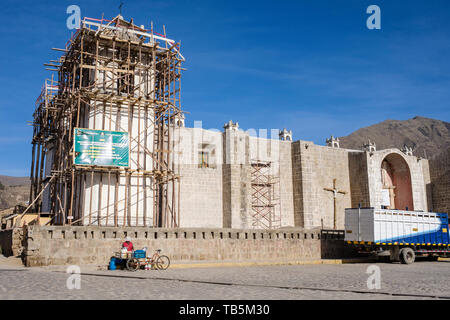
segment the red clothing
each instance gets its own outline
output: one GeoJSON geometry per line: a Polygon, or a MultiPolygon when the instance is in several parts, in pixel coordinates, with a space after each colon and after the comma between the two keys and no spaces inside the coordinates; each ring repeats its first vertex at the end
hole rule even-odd
{"type": "Polygon", "coordinates": [[[133,246],[132,242],[129,242],[127,241],[123,243],[122,246],[124,248],[128,248],[126,249],[130,252],[131,251],[133,251],[133,246]]]}

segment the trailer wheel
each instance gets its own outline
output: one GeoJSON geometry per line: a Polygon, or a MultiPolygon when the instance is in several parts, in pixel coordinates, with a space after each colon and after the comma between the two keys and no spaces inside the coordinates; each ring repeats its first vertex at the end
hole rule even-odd
{"type": "Polygon", "coordinates": [[[406,264],[412,264],[415,260],[415,255],[414,251],[410,248],[402,248],[400,251],[399,255],[400,257],[401,263],[406,264]]]}

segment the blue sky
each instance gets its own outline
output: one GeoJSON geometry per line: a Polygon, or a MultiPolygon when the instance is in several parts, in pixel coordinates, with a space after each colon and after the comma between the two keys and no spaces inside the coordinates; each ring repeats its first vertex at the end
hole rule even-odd
{"type": "MultiPolygon", "coordinates": [[[[294,139],[311,140],[321,145],[329,135],[344,136],[359,128],[388,119],[408,119],[418,115],[450,121],[450,2],[446,0],[410,1],[353,0],[239,1],[130,1],[124,0],[123,14],[126,19],[133,17],[136,24],[148,26],[153,20],[156,31],[161,32],[163,23],[170,38],[181,41],[183,54],[186,58],[182,87],[183,110],[188,111],[186,126],[193,126],[194,120],[202,120],[204,128],[220,128],[230,119],[238,121],[241,128],[287,128],[293,130],[294,139]],[[373,3],[381,8],[381,30],[368,30],[366,8],[373,3]]],[[[0,10],[0,44],[0,175],[28,176],[31,157],[31,127],[26,124],[31,120],[35,101],[45,78],[52,74],[42,65],[59,56],[51,47],[63,47],[71,33],[66,27],[66,8],[73,3],[81,8],[82,16],[111,18],[118,14],[119,1],[3,1],[0,10]]]]}

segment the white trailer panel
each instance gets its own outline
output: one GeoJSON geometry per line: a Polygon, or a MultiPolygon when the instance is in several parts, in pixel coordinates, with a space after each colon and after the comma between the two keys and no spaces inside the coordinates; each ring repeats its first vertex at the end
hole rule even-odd
{"type": "Polygon", "coordinates": [[[365,209],[345,209],[345,240],[354,242],[391,243],[443,244],[448,244],[448,218],[447,214],[424,212],[363,208],[365,209]]]}

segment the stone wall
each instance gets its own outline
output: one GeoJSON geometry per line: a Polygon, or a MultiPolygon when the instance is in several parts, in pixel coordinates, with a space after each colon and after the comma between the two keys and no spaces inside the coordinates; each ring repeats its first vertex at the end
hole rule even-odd
{"type": "Polygon", "coordinates": [[[279,151],[280,151],[279,161],[280,167],[280,185],[281,225],[282,227],[289,226],[295,226],[294,207],[293,181],[292,176],[293,176],[292,159],[292,142],[288,141],[280,141],[279,151]]]}
{"type": "Polygon", "coordinates": [[[152,251],[156,249],[162,249],[163,254],[169,256],[172,262],[201,261],[255,261],[259,260],[279,262],[321,258],[320,229],[306,230],[297,228],[267,231],[266,230],[206,229],[154,229],[135,227],[126,228],[96,227],[28,226],[26,244],[24,250],[24,259],[27,266],[59,265],[70,264],[92,264],[107,265],[110,258],[115,252],[120,250],[124,237],[130,236],[135,248],[147,247],[152,251]]]}
{"type": "Polygon", "coordinates": [[[303,141],[298,141],[293,143],[292,159],[293,165],[294,205],[296,226],[307,228],[321,227],[328,228],[334,228],[334,206],[333,193],[329,191],[324,190],[324,188],[333,188],[333,179],[336,179],[336,188],[341,191],[345,191],[346,194],[337,194],[337,228],[344,228],[344,209],[351,207],[350,177],[349,166],[348,150],[336,148],[315,145],[313,142],[303,141]]]}
{"type": "Polygon", "coordinates": [[[270,173],[277,182],[274,187],[274,196],[276,223],[276,227],[294,227],[293,204],[293,191],[291,152],[291,142],[257,137],[252,135],[248,132],[240,130],[227,130],[220,132],[198,128],[181,128],[180,150],[181,164],[180,168],[181,180],[181,220],[180,227],[185,228],[199,227],[208,228],[229,228],[238,229],[255,227],[252,207],[254,190],[252,188],[252,163],[258,161],[271,162],[270,173]],[[197,155],[204,150],[208,155],[209,163],[207,167],[199,166],[200,160],[197,155]]]}
{"type": "Polygon", "coordinates": [[[291,155],[292,159],[292,181],[293,186],[294,222],[296,227],[302,227],[304,224],[305,209],[303,203],[303,192],[302,173],[301,152],[301,148],[306,147],[300,141],[292,142],[292,151],[291,155]]]}
{"type": "Polygon", "coordinates": [[[250,198],[250,189],[249,150],[249,136],[246,132],[240,131],[226,130],[223,135],[224,139],[223,152],[223,197],[224,201],[223,212],[224,227],[233,228],[247,228],[251,225],[249,200],[250,198]]]}
{"type": "MultiPolygon", "coordinates": [[[[426,191],[426,198],[428,211],[432,211],[434,210],[433,201],[433,193],[431,179],[430,167],[430,163],[429,160],[425,159],[420,161],[422,165],[423,176],[425,189],[426,191]]],[[[448,177],[450,178],[450,170],[449,173],[448,177]]],[[[450,161],[449,163],[449,170],[450,168],[450,161]]],[[[448,187],[447,190],[449,190],[448,187]]]]}
{"type": "Polygon", "coordinates": [[[436,212],[450,213],[450,149],[444,152],[437,157],[429,160],[430,173],[432,194],[432,201],[433,211],[436,212]]]}
{"type": "Polygon", "coordinates": [[[175,148],[179,148],[181,158],[176,159],[180,164],[181,185],[180,200],[180,227],[185,228],[199,227],[214,228],[222,227],[223,222],[222,163],[222,133],[206,130],[199,128],[180,128],[180,145],[175,148]],[[208,167],[202,167],[198,165],[202,162],[198,154],[203,151],[210,153],[208,167]]]}
{"type": "Polygon", "coordinates": [[[362,208],[363,207],[369,207],[370,205],[369,187],[368,176],[368,171],[367,152],[361,152],[356,151],[352,152],[349,152],[349,166],[350,178],[351,200],[351,208],[357,208],[360,204],[362,208]]]}

